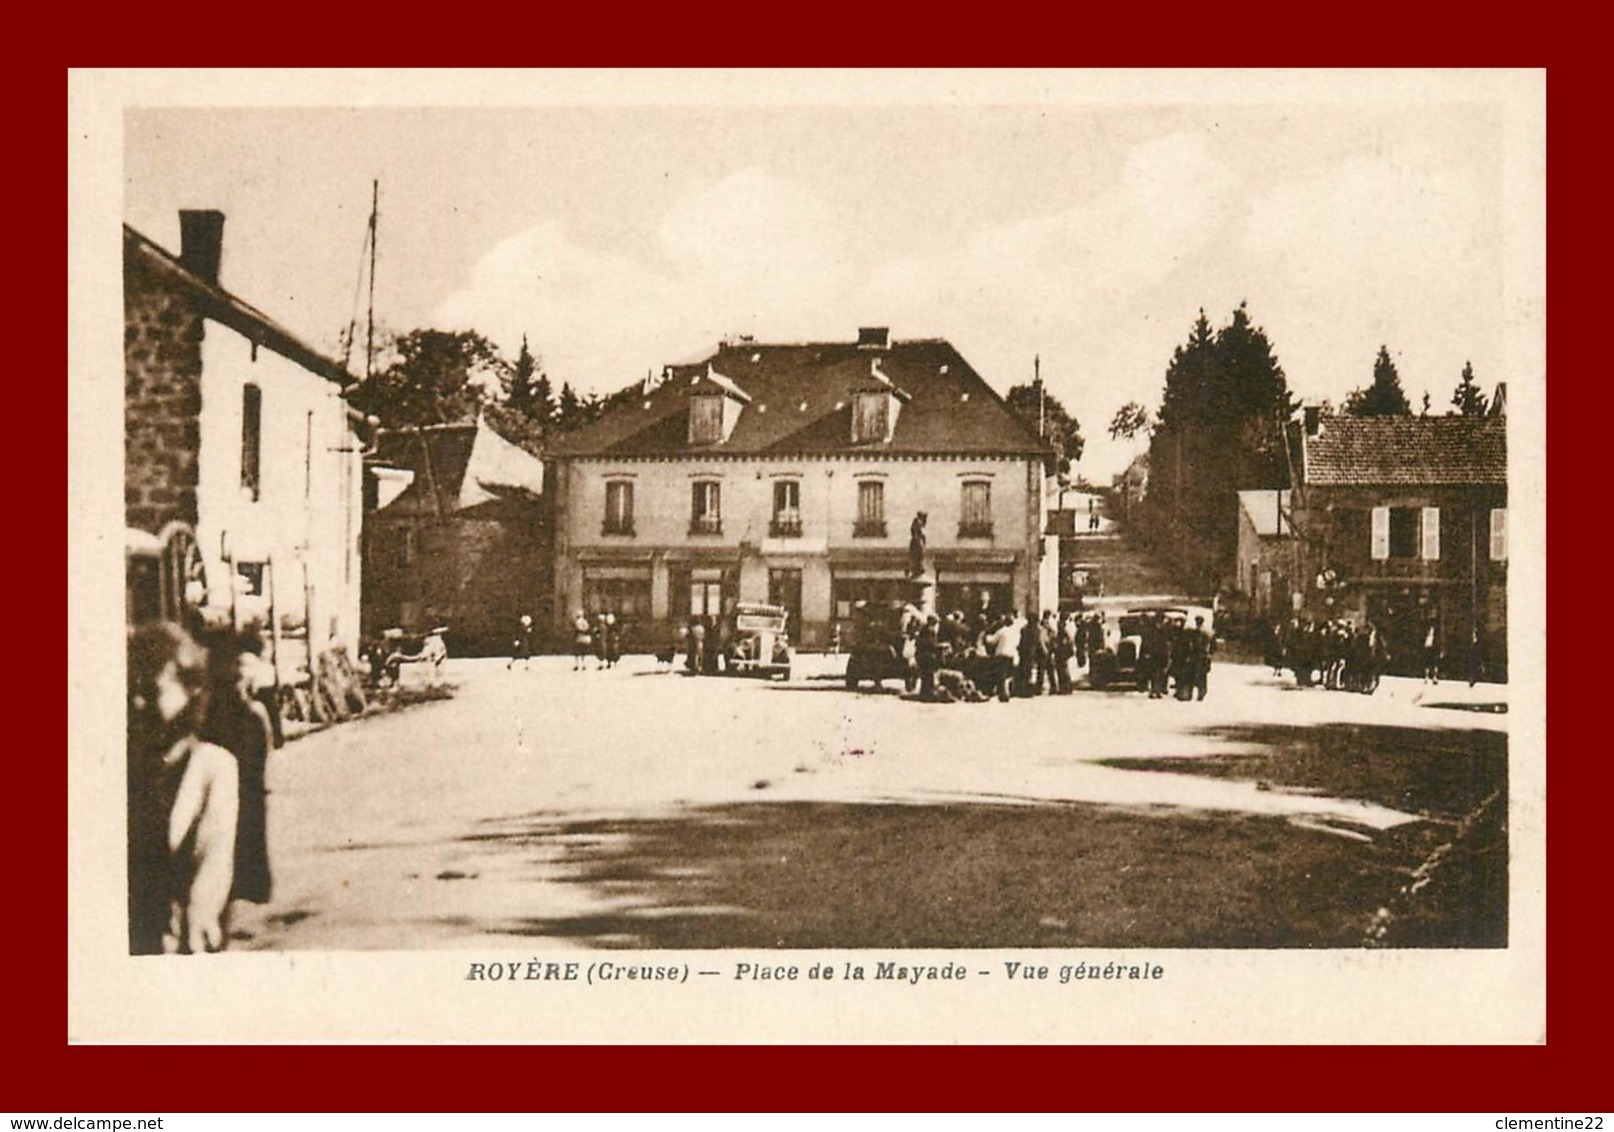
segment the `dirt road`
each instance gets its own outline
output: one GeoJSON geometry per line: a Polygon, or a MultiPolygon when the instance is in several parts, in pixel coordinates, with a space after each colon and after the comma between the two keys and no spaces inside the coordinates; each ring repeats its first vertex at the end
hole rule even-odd
{"type": "Polygon", "coordinates": [[[1257,666],[1218,665],[1203,704],[1093,691],[1005,704],[939,705],[841,688],[837,658],[802,658],[791,685],[675,675],[637,657],[615,671],[572,673],[567,659],[539,658],[529,671],[507,672],[499,659],[450,662],[456,697],[320,732],[275,753],[269,768],[275,903],[242,918],[237,946],[249,949],[612,946],[1356,946],[1377,910],[1393,904],[1411,872],[1486,798],[1501,809],[1501,872],[1464,891],[1433,943],[1492,944],[1505,937],[1506,690],[1387,680],[1375,697],[1301,689],[1257,666]]]}

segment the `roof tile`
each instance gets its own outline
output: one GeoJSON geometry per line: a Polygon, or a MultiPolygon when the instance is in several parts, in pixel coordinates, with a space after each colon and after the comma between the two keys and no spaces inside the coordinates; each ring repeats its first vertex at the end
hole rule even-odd
{"type": "Polygon", "coordinates": [[[1506,420],[1505,416],[1363,417],[1332,416],[1324,418],[1319,435],[1304,437],[1304,477],[1308,485],[1450,485],[1507,484],[1506,420]]]}

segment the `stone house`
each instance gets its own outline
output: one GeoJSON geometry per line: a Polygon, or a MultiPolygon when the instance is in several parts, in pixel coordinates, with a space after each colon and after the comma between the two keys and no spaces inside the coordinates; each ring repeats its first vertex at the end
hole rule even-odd
{"type": "Polygon", "coordinates": [[[1302,432],[1293,525],[1302,545],[1301,606],[1305,615],[1368,618],[1386,633],[1394,667],[1409,671],[1432,624],[1453,674],[1466,674],[1473,659],[1491,679],[1505,679],[1507,668],[1507,444],[1505,415],[1360,418],[1322,415],[1308,410],[1302,432]]]}
{"type": "Polygon", "coordinates": [[[125,515],[129,531],[162,539],[181,526],[194,534],[194,552],[206,590],[194,598],[239,623],[271,618],[299,637],[307,628],[317,650],[329,644],[356,645],[359,631],[363,421],[341,397],[354,379],[340,366],[220,284],[224,215],[215,211],[181,212],[181,250],[177,256],[130,227],[124,226],[125,368],[125,515]]]}
{"type": "Polygon", "coordinates": [[[550,574],[548,519],[543,505],[543,461],[501,437],[480,418],[477,422],[381,431],[369,469],[371,497],[365,525],[363,624],[367,639],[395,626],[413,634],[442,625],[452,654],[508,653],[520,616],[530,614],[540,626],[546,624],[550,574]]]}
{"type": "Polygon", "coordinates": [[[747,339],[726,342],[701,362],[667,367],[636,399],[557,443],[548,454],[548,491],[556,509],[552,622],[562,630],[578,610],[609,611],[658,640],[692,617],[720,616],[739,600],[771,601],[789,609],[796,642],[808,648],[824,647],[858,601],[908,598],[909,528],[918,511],[928,513],[926,558],[939,610],[1034,609],[1055,597],[1050,563],[1044,563],[1042,445],[952,345],[942,340],[893,340],[884,328],[866,328],[853,341],[767,345],[747,339]]]}

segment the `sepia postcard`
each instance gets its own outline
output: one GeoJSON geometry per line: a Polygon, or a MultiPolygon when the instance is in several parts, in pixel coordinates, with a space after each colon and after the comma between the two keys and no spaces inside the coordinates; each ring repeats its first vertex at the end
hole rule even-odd
{"type": "Polygon", "coordinates": [[[488,71],[78,71],[69,80],[69,1040],[75,1043],[1532,1044],[1545,1041],[1545,73],[1532,71],[488,71]]]}

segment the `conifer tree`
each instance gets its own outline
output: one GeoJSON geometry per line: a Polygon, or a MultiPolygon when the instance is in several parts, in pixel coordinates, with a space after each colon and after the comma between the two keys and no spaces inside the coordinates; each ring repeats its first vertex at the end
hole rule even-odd
{"type": "Polygon", "coordinates": [[[1345,414],[1360,417],[1383,416],[1412,416],[1412,411],[1403,389],[1397,369],[1388,352],[1387,346],[1382,344],[1374,364],[1372,384],[1365,388],[1354,390],[1348,395],[1345,405],[1345,414]]]}
{"type": "Polygon", "coordinates": [[[1485,394],[1481,392],[1475,381],[1471,362],[1465,362],[1461,375],[1461,379],[1452,396],[1451,403],[1458,411],[1461,416],[1484,416],[1488,408],[1488,400],[1485,394]]]}

